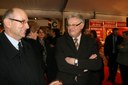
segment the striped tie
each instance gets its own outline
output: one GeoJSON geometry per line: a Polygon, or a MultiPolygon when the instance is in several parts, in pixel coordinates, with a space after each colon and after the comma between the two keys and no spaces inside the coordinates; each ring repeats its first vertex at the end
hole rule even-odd
{"type": "Polygon", "coordinates": [[[77,38],[74,38],[74,41],[76,49],[78,50],[79,47],[78,40],[77,38]]]}

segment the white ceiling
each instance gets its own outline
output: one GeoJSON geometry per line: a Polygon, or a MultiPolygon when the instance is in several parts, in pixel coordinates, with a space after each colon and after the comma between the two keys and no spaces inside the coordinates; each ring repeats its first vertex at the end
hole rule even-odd
{"type": "Polygon", "coordinates": [[[92,11],[90,12],[95,11],[96,13],[105,14],[120,15],[128,15],[128,0],[69,0],[65,9],[65,11],[80,11],[85,12],[92,11]]]}
{"type": "Polygon", "coordinates": [[[0,0],[0,15],[3,15],[4,10],[12,7],[19,7],[25,9],[30,17],[39,17],[48,18],[52,17],[55,18],[60,17],[58,18],[62,17],[64,11],[65,12],[75,12],[73,11],[78,12],[87,13],[108,15],[124,16],[128,16],[128,0],[0,0]]]}

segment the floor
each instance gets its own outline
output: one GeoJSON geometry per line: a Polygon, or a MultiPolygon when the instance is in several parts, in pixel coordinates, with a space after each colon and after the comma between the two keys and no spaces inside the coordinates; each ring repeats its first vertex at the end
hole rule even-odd
{"type": "MultiPolygon", "coordinates": [[[[104,71],[105,77],[103,82],[102,85],[113,85],[113,84],[110,83],[112,82],[108,82],[107,79],[109,74],[107,65],[107,61],[105,57],[103,52],[103,48],[101,48],[100,52],[102,59],[103,57],[104,63],[104,71]]],[[[119,69],[116,76],[115,84],[114,85],[121,85],[122,82],[120,74],[120,73],[119,69]]]]}
{"type": "MultiPolygon", "coordinates": [[[[107,81],[108,75],[109,74],[108,71],[108,67],[106,66],[105,65],[104,70],[105,74],[104,72],[105,76],[104,80],[102,84],[103,85],[112,85],[114,84],[110,84],[112,83],[107,81]]],[[[119,70],[118,71],[116,77],[115,84],[113,85],[121,85],[122,82],[119,70]]]]}

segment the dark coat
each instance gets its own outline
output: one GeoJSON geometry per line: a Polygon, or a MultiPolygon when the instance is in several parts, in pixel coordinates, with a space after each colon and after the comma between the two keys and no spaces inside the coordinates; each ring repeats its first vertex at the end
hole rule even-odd
{"type": "Polygon", "coordinates": [[[43,69],[45,70],[46,69],[44,60],[43,59],[43,52],[44,50],[42,46],[38,40],[36,40],[28,38],[24,38],[24,40],[30,44],[33,48],[35,53],[36,53],[37,57],[35,57],[39,60],[37,61],[40,62],[43,69]]]}
{"type": "Polygon", "coordinates": [[[128,42],[124,42],[122,43],[123,47],[118,47],[119,51],[119,53],[117,57],[117,62],[122,65],[128,66],[128,42]]]}
{"type": "Polygon", "coordinates": [[[87,36],[83,35],[81,37],[80,45],[78,50],[76,50],[75,45],[73,41],[72,37],[71,37],[67,34],[66,33],[63,37],[59,38],[57,42],[56,55],[57,63],[59,70],[57,77],[57,79],[58,79],[62,81],[64,85],[100,85],[99,82],[99,74],[97,72],[101,67],[102,66],[102,62],[98,52],[98,49],[96,45],[96,41],[93,39],[87,36]],[[67,57],[71,57],[79,59],[78,60],[78,64],[79,62],[78,66],[68,64],[67,62],[66,64],[65,58],[67,57]],[[97,59],[89,59],[89,57],[93,54],[97,54],[97,59]],[[78,76],[78,80],[76,83],[75,80],[75,76],[78,76]],[[84,72],[85,69],[89,70],[86,72],[84,72]]]}
{"type": "Polygon", "coordinates": [[[43,74],[43,69],[42,69],[40,64],[38,62],[36,57],[37,57],[32,48],[29,44],[24,41],[22,41],[23,46],[23,50],[22,53],[19,53],[19,52],[10,42],[7,38],[3,32],[1,35],[0,33],[0,85],[45,85],[45,81],[42,76],[43,74]]]}
{"type": "MultiPolygon", "coordinates": [[[[104,52],[105,56],[111,56],[112,55],[113,45],[113,33],[112,33],[106,37],[104,47],[104,52]]],[[[123,38],[122,37],[118,35],[117,38],[117,40],[115,46],[115,53],[118,53],[118,45],[121,44],[122,40],[123,42],[123,38]]]]}

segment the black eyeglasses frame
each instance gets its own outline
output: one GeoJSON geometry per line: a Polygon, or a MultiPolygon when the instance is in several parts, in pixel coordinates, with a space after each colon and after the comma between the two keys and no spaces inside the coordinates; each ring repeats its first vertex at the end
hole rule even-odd
{"type": "Polygon", "coordinates": [[[11,18],[8,18],[13,21],[20,22],[22,24],[28,23],[24,20],[20,20],[11,18]]]}
{"type": "Polygon", "coordinates": [[[81,22],[77,24],[67,25],[68,27],[71,26],[75,26],[75,27],[79,26],[82,22],[81,22]]]}

